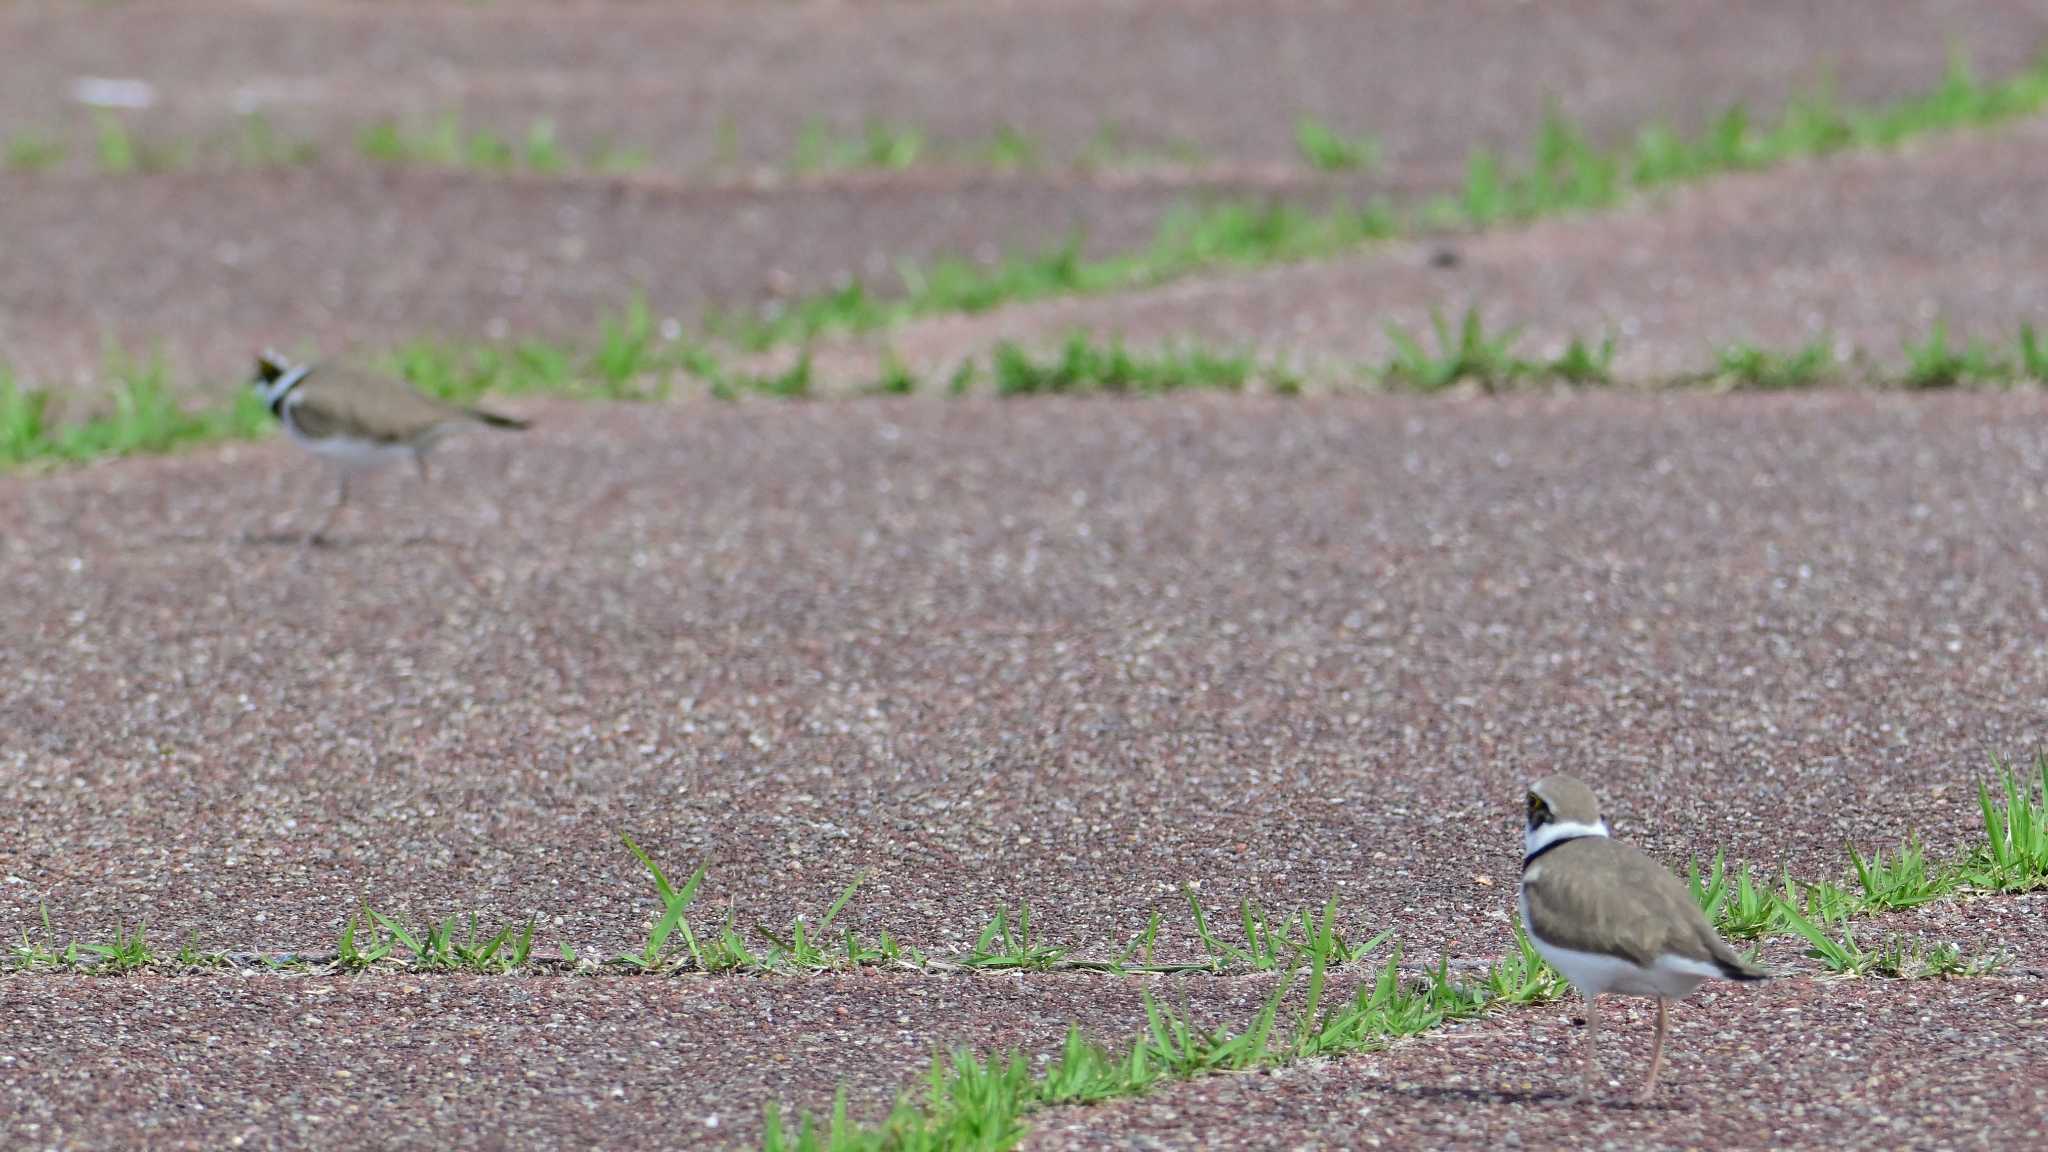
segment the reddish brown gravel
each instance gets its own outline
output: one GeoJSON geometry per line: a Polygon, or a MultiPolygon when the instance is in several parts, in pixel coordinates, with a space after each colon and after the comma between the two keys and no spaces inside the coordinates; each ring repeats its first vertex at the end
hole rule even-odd
{"type": "Polygon", "coordinates": [[[1058,1051],[1070,1021],[1101,1035],[1129,1036],[1144,1027],[1143,991],[1165,996],[1207,1025],[1245,1020],[1272,994],[1271,979],[1139,980],[1081,976],[935,976],[784,979],[520,978],[385,975],[321,977],[232,975],[166,978],[0,977],[0,1020],[10,1041],[0,1052],[0,1141],[10,1148],[382,1147],[393,1148],[758,1147],[764,1104],[825,1113],[842,1086],[855,1115],[876,1120],[927,1069],[931,1057],[961,1045],[1044,1056],[1058,1051]]]}
{"type": "MultiPolygon", "coordinates": [[[[511,401],[537,428],[452,442],[428,498],[402,471],[365,484],[334,548],[293,544],[331,480],[282,442],[0,479],[0,940],[102,938],[143,926],[157,947],[324,951],[363,902],[410,920],[475,912],[487,929],[535,916],[541,952],[635,947],[659,907],[621,832],[681,873],[707,867],[694,923],[777,930],[866,878],[839,923],[939,954],[967,947],[996,907],[1028,905],[1037,940],[1106,958],[1160,913],[1163,958],[1194,952],[1186,885],[1229,933],[1241,898],[1286,911],[1339,898],[1347,938],[1397,929],[1411,964],[1443,955],[1465,972],[1508,947],[1523,782],[1561,768],[1595,781],[1619,832],[1673,863],[1715,852],[1816,877],[1913,833],[1944,858],[1978,836],[1977,784],[2048,743],[2048,609],[2038,525],[2048,501],[2048,399],[2036,393],[1915,397],[1847,392],[1808,396],[1245,397],[609,407],[511,401]]],[[[1043,243],[1084,227],[1099,248],[1140,242],[1168,203],[1203,189],[1305,194],[1454,185],[1470,147],[1527,140],[1549,94],[1602,137],[1739,98],[1768,109],[1831,59],[1843,96],[1871,100],[1929,84],[1954,36],[1994,75],[2024,63],[2048,31],[2044,4],[1418,5],[1115,3],[697,5],[79,4],[50,1],[0,10],[0,125],[92,136],[67,91],[79,74],[147,77],[162,98],[137,131],[205,136],[251,107],[327,146],[319,165],[289,172],[0,173],[0,359],[61,385],[98,365],[105,336],[160,349],[187,380],[224,386],[254,345],[376,348],[403,337],[575,332],[637,285],[668,316],[888,273],[899,258],[1043,243]],[[1009,123],[1070,153],[1112,119],[1143,145],[1192,138],[1208,156],[1190,171],[762,179],[817,114],[850,126],[883,115],[959,140],[1009,123]],[[571,145],[605,136],[658,153],[654,170],[619,180],[377,171],[351,155],[365,119],[454,109],[509,134],[548,114],[571,145]],[[1381,171],[1324,182],[1299,171],[1287,129],[1303,110],[1384,140],[1381,171]],[[713,164],[723,117],[740,141],[735,172],[713,164]]],[[[1072,1020],[1107,1038],[1135,1031],[1152,988],[1213,1024],[1239,1023],[1273,981],[874,974],[803,979],[0,975],[0,1147],[756,1147],[763,1103],[826,1108],[836,1086],[869,1118],[951,1045],[1048,1052],[1072,1020]]],[[[1090,322],[1141,342],[1194,334],[1337,364],[1383,354],[1383,324],[1475,302],[1537,349],[1613,327],[1629,374],[1692,368],[1713,341],[1793,342],[1822,327],[1881,352],[1943,313],[1963,337],[2041,320],[2043,131],[2025,127],[1714,184],[1612,215],[1463,240],[1449,269],[1415,249],[908,328],[899,340],[921,364],[1090,322]]],[[[1040,1117],[1034,1147],[2018,1146],[2041,1128],[2047,918],[2040,895],[1943,903],[1858,928],[2006,954],[1997,976],[1952,983],[1823,980],[1795,941],[1764,947],[1783,981],[1704,993],[1681,1008],[1666,1107],[1568,1110],[1578,1037],[1563,1006],[1499,1015],[1385,1053],[1040,1117]]],[[[1617,1098],[1640,1076],[1649,1033],[1640,1011],[1608,1050],[1617,1098]]]]}
{"type": "Polygon", "coordinates": [[[543,939],[609,949],[630,943],[655,901],[616,836],[630,832],[677,869],[707,863],[706,904],[780,926],[870,870],[850,922],[934,949],[966,944],[998,903],[1029,902],[1047,938],[1102,950],[1122,944],[1158,909],[1183,946],[1182,883],[1287,909],[1339,894],[1360,931],[1395,925],[1419,948],[1489,956],[1505,943],[1521,783],[1553,768],[1583,772],[1612,796],[1616,825],[1669,859],[1712,853],[1836,875],[1844,841],[1887,846],[1916,830],[1939,855],[1973,835],[1989,756],[2028,757],[2043,744],[2044,607],[2036,527],[2048,474],[2048,402],[2033,394],[1929,399],[1839,394],[1797,398],[1575,396],[1505,401],[1192,399],[1170,403],[952,402],[545,409],[525,440],[475,436],[450,448],[429,509],[402,473],[368,486],[336,549],[240,542],[306,518],[329,482],[284,443],[0,481],[0,632],[19,656],[0,691],[1,934],[12,937],[46,902],[60,929],[105,932],[125,923],[218,945],[324,948],[359,900],[410,915],[542,916],[543,939]]]}
{"type": "Polygon", "coordinates": [[[936,146],[986,140],[1006,125],[1040,142],[1049,161],[1073,158],[1110,124],[1137,150],[1188,142],[1210,163],[1298,167],[1293,125],[1302,114],[1379,139],[1385,169],[1454,184],[1470,145],[1517,146],[1531,139],[1549,101],[1605,138],[1629,132],[1652,115],[1693,122],[1737,100],[1768,110],[1827,72],[1844,99],[1870,101],[1928,85],[1940,76],[1951,42],[1991,73],[2025,65],[2048,36],[2048,5],[2035,0],[1830,0],[1793,6],[1745,0],[1705,7],[1582,0],[1537,5],[1455,0],[1424,5],[1286,0],[1239,3],[1177,0],[705,4],[509,2],[403,4],[344,2],[91,6],[48,0],[0,11],[0,43],[35,45],[0,76],[0,104],[18,124],[75,129],[89,153],[91,122],[70,99],[75,77],[139,77],[155,86],[157,104],[134,123],[178,136],[234,135],[240,115],[261,110],[279,131],[319,141],[332,161],[349,157],[361,126],[386,115],[425,124],[449,110],[515,141],[545,116],[571,151],[606,143],[646,149],[661,167],[695,176],[789,164],[806,125],[819,121],[856,135],[877,118],[919,128],[936,146]]]}
{"type": "MultiPolygon", "coordinates": [[[[92,154],[93,121],[66,101],[77,76],[139,76],[157,85],[160,107],[135,119],[143,137],[234,133],[238,107],[262,107],[281,129],[327,142],[320,165],[292,172],[194,170],[106,178],[82,159],[65,174],[0,172],[0,357],[34,380],[84,387],[110,339],[161,352],[186,387],[216,387],[241,370],[252,345],[378,349],[411,336],[588,334],[598,313],[643,288],[659,312],[691,323],[710,304],[745,306],[859,277],[889,284],[900,261],[1048,247],[1081,230],[1099,251],[1145,243],[1165,208],[1194,194],[1452,189],[1474,145],[1520,146],[1531,138],[1548,97],[1606,139],[1660,115],[1690,120],[1737,98],[1769,110],[1829,64],[1845,99],[1875,99],[1926,88],[1939,77],[1952,38],[1993,75],[2021,66],[2048,34],[2048,3],[2015,3],[1642,6],[1610,1],[1533,5],[1178,4],[1147,0],[1124,4],[603,5],[15,5],[0,13],[0,44],[36,44],[0,73],[0,124],[70,128],[80,158],[92,154]],[[984,135],[1004,120],[1071,152],[1109,119],[1130,124],[1135,140],[1197,139],[1211,159],[1180,174],[1046,172],[1007,178],[953,171],[757,186],[703,167],[723,117],[732,117],[747,167],[788,160],[804,121],[819,115],[908,119],[941,138],[984,135]],[[553,114],[571,146],[607,137],[652,146],[670,166],[624,180],[375,172],[355,158],[355,132],[380,113],[431,116],[455,105],[517,137],[536,114],[553,114]],[[1292,122],[1303,111],[1382,138],[1383,167],[1356,180],[1315,181],[1292,158],[1292,122]],[[1507,51],[1515,67],[1482,66],[1507,51]]],[[[1181,315],[1174,328],[1225,326],[1227,318],[1181,315]]]]}

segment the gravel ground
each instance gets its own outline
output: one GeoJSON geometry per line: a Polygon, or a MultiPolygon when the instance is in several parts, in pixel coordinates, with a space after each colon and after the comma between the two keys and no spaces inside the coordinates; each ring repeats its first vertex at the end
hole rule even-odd
{"type": "MultiPolygon", "coordinates": [[[[1973,50],[1987,74],[2019,67],[2048,32],[2048,3],[1741,5],[1741,12],[1607,2],[1533,5],[1138,4],[611,6],[174,5],[17,4],[0,13],[0,42],[39,46],[0,77],[0,124],[75,123],[83,156],[95,127],[64,104],[76,75],[142,75],[160,87],[164,134],[226,131],[241,95],[267,107],[282,128],[332,138],[321,166],[288,172],[192,170],[126,176],[0,171],[0,229],[14,258],[0,265],[0,356],[25,376],[87,392],[107,339],[161,352],[185,387],[213,387],[242,372],[251,346],[380,348],[412,336],[582,335],[637,287],[663,312],[692,322],[708,304],[749,305],[863,276],[888,284],[900,260],[1042,248],[1083,230],[1098,250],[1143,244],[1169,204],[1208,193],[1328,195],[1344,183],[1312,180],[1291,157],[1293,118],[1304,109],[1381,136],[1385,163],[1348,190],[1455,188],[1471,147],[1529,141],[1547,97],[1608,137],[1658,116],[1694,116],[1739,98],[1768,109],[1831,60],[1843,96],[1868,100],[1926,87],[1941,74],[1949,36],[1973,50]],[[1030,174],[1009,178],[955,171],[760,185],[696,169],[727,113],[754,162],[787,157],[801,123],[825,109],[858,120],[873,112],[929,124],[934,134],[985,134],[1002,117],[1053,142],[1086,139],[1106,117],[1131,122],[1138,137],[1194,137],[1212,153],[1195,171],[1030,174]],[[554,113],[568,141],[646,134],[681,167],[628,178],[551,179],[369,170],[351,160],[354,132],[377,113],[438,111],[458,102],[518,133],[539,111],[554,113]],[[1472,68],[1513,46],[1517,67],[1472,68]]],[[[1174,328],[1226,323],[1182,314],[1174,328]]]]}
{"type": "Polygon", "coordinates": [[[2035,536],[2048,462],[2048,400],[2032,395],[1648,398],[1606,394],[1479,402],[1401,399],[963,402],[545,409],[526,440],[478,436],[450,445],[430,509],[401,472],[368,487],[332,550],[239,541],[305,520],[329,482],[283,443],[0,481],[0,633],[27,654],[0,686],[1,935],[14,936],[46,901],[61,928],[102,932],[145,920],[158,936],[244,946],[325,948],[360,899],[412,915],[542,916],[544,938],[604,949],[629,944],[655,903],[616,835],[628,831],[677,868],[707,863],[706,901],[774,925],[818,911],[864,870],[851,921],[935,949],[968,943],[997,903],[1030,902],[1048,939],[1102,950],[1122,944],[1158,909],[1185,943],[1181,884],[1290,909],[1339,893],[1361,931],[1397,924],[1416,947],[1490,956],[1505,943],[1523,782],[1554,768],[1586,774],[1611,797],[1617,826],[1672,860],[1713,852],[1836,875],[1844,839],[1890,845],[1916,829],[1940,855],[1977,833],[1974,787],[1992,753],[2025,758],[2043,743],[2044,603],[2035,536]]]}
{"type": "Polygon", "coordinates": [[[1207,164],[1296,167],[1294,119],[1311,114],[1344,131],[1377,135],[1386,169],[1455,183],[1471,144],[1517,145],[1530,139],[1548,100],[1604,136],[1630,132],[1648,115],[1694,121],[1738,99],[1769,109],[1828,69],[1844,98],[1873,100],[1938,79],[1951,40],[1990,73],[2024,65],[2048,36],[2048,5],[2036,0],[1919,3],[1836,0],[1792,6],[1749,0],[1703,8],[1589,0],[1534,5],[1465,0],[1429,4],[1135,0],[657,5],[511,2],[487,4],[221,3],[85,6],[55,0],[0,11],[0,41],[38,46],[0,75],[0,108],[19,124],[74,129],[89,154],[92,124],[69,100],[76,76],[140,77],[155,86],[158,105],[136,123],[189,137],[233,132],[241,114],[261,110],[280,131],[315,139],[335,161],[352,155],[360,127],[384,115],[424,122],[459,108],[470,123],[521,140],[535,118],[552,117],[570,149],[608,142],[647,149],[665,169],[694,176],[789,164],[806,125],[820,120],[857,135],[872,118],[918,126],[936,143],[985,140],[1007,125],[1042,143],[1049,160],[1073,158],[1110,123],[1137,149],[1192,142],[1207,164]]]}
{"type": "Polygon", "coordinates": [[[1265,1076],[1208,1078],[1142,1099],[1046,1115],[1022,1145],[1027,1150],[1287,1148],[1291,1149],[1573,1147],[1630,1149],[2010,1146],[2027,1141],[2048,1117],[2048,1090],[2039,1073],[2048,1058],[2048,984],[2039,979],[1988,978],[1961,982],[1779,980],[1756,988],[1709,987],[1674,1009],[1662,1096],[1649,1108],[1632,1103],[1646,1069],[1654,1017],[1643,1000],[1626,1021],[1610,1007],[1603,1017],[1604,1108],[1572,1105],[1563,1098],[1577,1088],[1583,1037],[1562,1008],[1545,1008],[1486,1018],[1381,1054],[1265,1076]]]}
{"type": "MultiPolygon", "coordinates": [[[[588,407],[533,401],[533,433],[462,438],[442,453],[430,500],[402,473],[367,484],[332,549],[288,543],[330,481],[282,443],[0,480],[0,939],[147,928],[158,945],[324,950],[362,901],[409,919],[474,912],[489,926],[537,916],[541,948],[604,954],[638,944],[657,902],[617,836],[629,832],[678,872],[704,863],[703,919],[781,926],[867,876],[841,922],[939,953],[968,945],[996,907],[1028,902],[1040,940],[1109,956],[1159,911],[1169,958],[1194,948],[1181,890],[1196,883],[1221,922],[1241,897],[1289,910],[1339,895],[1352,939],[1396,926],[1410,954],[1478,964],[1507,947],[1524,782],[1562,768],[1595,781],[1619,832],[1671,862],[1712,853],[1839,877],[1846,853],[1919,834],[1938,857],[1969,843],[1989,756],[2026,757],[2048,740],[2048,608],[2035,527],[2048,494],[2048,397],[1801,396],[1190,397],[1163,404],[1063,400],[588,407]]],[[[331,145],[321,166],[287,172],[0,175],[0,356],[50,381],[90,368],[111,333],[204,380],[240,371],[250,345],[376,346],[404,336],[576,331],[638,283],[666,313],[820,286],[905,256],[1039,242],[1084,225],[1099,246],[1136,242],[1166,203],[1202,188],[1328,193],[1293,169],[1287,125],[1300,110],[1381,134],[1388,165],[1352,187],[1451,184],[1473,143],[1526,140],[1548,92],[1599,133],[1744,97],[1768,107],[1828,57],[1852,100],[1925,86],[1954,34],[1993,72],[2021,64],[2048,28],[2043,4],[1741,6],[1168,4],[687,6],[9,5],[0,43],[36,45],[0,73],[0,123],[91,131],[64,96],[77,74],[146,75],[164,98],[142,127],[204,134],[249,106],[331,145]],[[958,172],[758,184],[703,171],[722,115],[734,118],[742,168],[786,158],[803,121],[896,116],[957,138],[1007,121],[1067,149],[1116,118],[1140,140],[1197,139],[1210,157],[1198,171],[992,178],[958,172]],[[573,142],[608,134],[658,150],[662,169],[618,181],[373,172],[346,156],[364,119],[454,108],[513,131],[549,113],[573,142]]],[[[37,1147],[748,1145],[766,1099],[876,1113],[934,1051],[956,1044],[1047,1050],[1071,1020],[1113,1037],[1138,1027],[1142,982],[1093,976],[643,979],[211,976],[0,976],[0,1144],[37,1147]]],[[[2033,205],[2048,137],[2031,127],[1716,184],[1618,214],[1466,240],[1448,270],[1417,249],[907,329],[905,349],[929,360],[1092,322],[1147,341],[1198,332],[1310,357],[1376,357],[1382,324],[1476,301],[1541,345],[1614,326],[1629,373],[1691,368],[1713,340],[1793,341],[1822,326],[1882,351],[1944,312],[1959,332],[2006,336],[2043,303],[2033,205]]],[[[1867,926],[2009,953],[1998,976],[1951,984],[1821,980],[1791,941],[1764,949],[1787,980],[1704,993],[1681,1009],[1668,1107],[1565,1110],[1579,1039],[1560,1007],[1497,1016],[1383,1054],[1043,1117],[1035,1147],[2018,1144],[2040,1129],[2046,917],[2040,896],[1942,904],[1867,926]]],[[[1251,978],[1171,982],[1202,1018],[1235,1021],[1272,987],[1251,978]]],[[[1608,1049],[1618,1095],[1641,1073],[1649,1033],[1641,1012],[1608,1049]]]]}
{"type": "Polygon", "coordinates": [[[1271,980],[1139,981],[1081,976],[870,977],[801,979],[517,978],[371,975],[354,977],[0,977],[0,1019],[10,1041],[0,1060],[0,1138],[9,1148],[222,1147],[538,1148],[635,1146],[758,1147],[763,1105],[772,1100],[809,1112],[827,1111],[841,1086],[855,1115],[878,1119],[937,1054],[958,1045],[1048,1055],[1057,1052],[1070,1021],[1105,1035],[1129,1036],[1144,1027],[1143,989],[1187,1002],[1202,1019],[1243,1020],[1271,994],[1271,980]]]}
{"type": "MultiPolygon", "coordinates": [[[[1341,377],[1390,357],[1389,324],[1410,331],[1433,351],[1432,310],[1456,322],[1468,307],[1479,309],[1491,334],[1519,326],[1521,356],[1554,356],[1572,339],[1617,341],[1612,371],[1623,380],[1656,381],[1712,369],[1717,350],[1742,341],[1788,353],[1819,338],[1891,365],[1904,365],[1903,342],[1923,340],[1937,318],[1947,323],[1952,341],[1991,340],[2008,359],[2021,323],[2048,323],[2048,234],[2030,192],[2048,178],[2048,123],[2031,122],[2008,130],[1926,141],[1898,154],[1860,154],[1712,182],[1637,203],[1623,210],[1428,244],[1398,244],[1341,260],[1211,277],[1115,296],[1020,305],[979,317],[946,317],[917,322],[889,334],[885,343],[921,371],[938,374],[1004,340],[1045,346],[1080,328],[1151,346],[1190,338],[1293,361],[1341,377]],[[1434,259],[1447,246],[1459,259],[1449,268],[1434,259]]],[[[877,377],[879,339],[822,352],[816,364],[828,379],[864,385],[877,377]]]]}

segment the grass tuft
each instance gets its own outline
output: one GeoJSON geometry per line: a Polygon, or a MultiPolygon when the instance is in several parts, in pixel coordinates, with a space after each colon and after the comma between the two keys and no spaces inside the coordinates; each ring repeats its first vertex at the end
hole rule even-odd
{"type": "MultiPolygon", "coordinates": [[[[1724,854],[1718,851],[1710,869],[1703,878],[1698,861],[1692,863],[1687,879],[1691,892],[1711,923],[1726,936],[1738,939],[1756,938],[1779,931],[1784,923],[1779,901],[1767,877],[1762,879],[1745,863],[1733,876],[1727,871],[1724,854]]],[[[1789,889],[1792,883],[1788,875],[1785,882],[1789,889]]]]}
{"type": "Polygon", "coordinates": [[[1953,388],[1972,381],[1991,381],[2008,379],[2013,375],[2012,368],[1989,348],[1974,341],[1963,347],[1952,347],[1944,321],[1936,320],[1925,339],[1918,342],[1906,341],[1904,350],[1908,363],[1902,382],[1908,389],[1923,390],[1953,388]]]}
{"type": "Polygon", "coordinates": [[[69,150],[61,139],[31,130],[18,133],[8,138],[4,153],[4,167],[9,170],[23,172],[42,172],[63,164],[69,150]]]}
{"type": "Polygon", "coordinates": [[[817,173],[857,169],[899,171],[914,166],[927,151],[928,143],[923,133],[916,128],[881,120],[870,120],[859,133],[841,133],[825,120],[813,119],[801,127],[791,165],[798,173],[817,173]]]}
{"type": "Polygon", "coordinates": [[[1728,346],[1717,353],[1718,379],[1728,388],[1748,390],[1786,390],[1813,387],[1825,379],[1833,364],[1832,345],[1827,339],[1817,339],[1790,353],[1773,352],[1745,343],[1728,346]]]}
{"type": "Polygon", "coordinates": [[[1132,353],[1119,340],[1102,346],[1083,333],[1073,333],[1055,356],[1039,359],[1009,341],[996,345],[990,367],[998,395],[1009,396],[1090,392],[1157,394],[1194,389],[1240,391],[1260,372],[1249,356],[1216,354],[1199,348],[1170,348],[1154,353],[1132,353]]]}
{"type": "Polygon", "coordinates": [[[1426,350],[1418,339],[1393,324],[1386,329],[1395,350],[1379,374],[1388,384],[1424,392],[1437,392],[1468,379],[1490,392],[1528,373],[1528,365],[1514,357],[1511,349],[1520,336],[1518,328],[1489,336],[1477,308],[1468,308],[1455,332],[1440,313],[1432,312],[1431,321],[1437,344],[1435,353],[1426,350]]]}
{"type": "MultiPolygon", "coordinates": [[[[1926,92],[1867,108],[1842,107],[1825,79],[1790,101],[1775,122],[1759,122],[1740,104],[1732,105],[1695,135],[1661,124],[1645,125],[1629,143],[1606,149],[1553,108],[1519,163],[1485,148],[1470,154],[1461,191],[1409,204],[1376,203],[1363,210],[1344,205],[1320,213],[1290,206],[1226,200],[1179,207],[1163,219],[1150,245],[1139,251],[1082,259],[1075,241],[1053,252],[1014,253],[991,265],[942,260],[932,269],[905,268],[898,294],[865,293],[857,309],[824,295],[791,302],[759,317],[728,322],[729,332],[756,350],[778,343],[804,342],[826,330],[869,331],[918,315],[977,310],[1054,295],[1099,293],[1154,284],[1212,267],[1278,264],[1334,256],[1365,243],[1421,229],[1466,229],[1610,207],[1628,195],[1856,147],[1889,148],[1922,135],[1998,124],[2048,108],[2048,53],[2028,68],[1996,83],[1984,83],[1958,55],[1940,84],[1926,92]]],[[[1324,125],[1297,123],[1297,147],[1330,163],[1371,162],[1363,141],[1344,141],[1324,125]]],[[[1107,125],[1089,151],[1095,162],[1130,151],[1120,132],[1107,125]]]]}
{"type": "Polygon", "coordinates": [[[2001,761],[1993,761],[2002,782],[1998,794],[1980,783],[1980,802],[1986,839],[1960,867],[1966,883],[1983,891],[2020,892],[2048,886],[2048,752],[2036,757],[2041,784],[2038,798],[2026,780],[2001,761]]]}
{"type": "Polygon", "coordinates": [[[645,164],[645,153],[619,148],[606,140],[583,155],[572,153],[564,144],[552,119],[535,119],[517,139],[509,139],[491,130],[467,128],[458,112],[446,112],[424,127],[411,126],[391,117],[368,124],[356,134],[357,152],[365,159],[381,164],[501,172],[519,170],[546,175],[577,171],[612,173],[633,170],[645,164]]]}
{"type": "Polygon", "coordinates": [[[1304,161],[1317,170],[1328,172],[1338,172],[1377,168],[1381,150],[1378,140],[1370,135],[1346,136],[1312,116],[1303,116],[1296,121],[1295,136],[1297,148],[1304,161]]]}
{"type": "Polygon", "coordinates": [[[1560,354],[1542,366],[1542,374],[1575,385],[1606,385],[1612,383],[1611,366],[1615,350],[1615,340],[1610,336],[1605,338],[1596,346],[1587,344],[1575,336],[1560,354]]]}
{"type": "Polygon", "coordinates": [[[1847,847],[1862,895],[1862,909],[1874,911],[1913,908],[1948,895],[1960,882],[1953,873],[1943,874],[1929,871],[1923,850],[1916,837],[1909,837],[1888,860],[1882,848],[1866,859],[1852,844],[1847,847]]]}

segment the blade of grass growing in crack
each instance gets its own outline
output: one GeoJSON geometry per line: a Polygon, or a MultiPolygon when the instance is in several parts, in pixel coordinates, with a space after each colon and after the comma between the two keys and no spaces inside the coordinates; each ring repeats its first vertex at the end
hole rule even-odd
{"type": "MultiPolygon", "coordinates": [[[[645,970],[653,970],[661,965],[663,951],[670,936],[679,929],[683,931],[693,953],[698,952],[684,917],[705,874],[705,869],[700,865],[679,889],[672,885],[661,868],[631,837],[621,832],[621,839],[625,846],[654,879],[664,910],[650,931],[640,952],[622,954],[616,958],[616,962],[645,970]]],[[[697,955],[700,966],[702,958],[697,955]]]]}
{"type": "Polygon", "coordinates": [[[1943,897],[1961,883],[1960,874],[1953,871],[1943,873],[1929,872],[1924,852],[1916,837],[1909,836],[1888,859],[1882,847],[1866,858],[1851,844],[1847,848],[1857,880],[1862,890],[1862,904],[1868,910],[1887,910],[1915,907],[1943,897]]]}
{"type": "Polygon", "coordinates": [[[2041,797],[2037,802],[2030,784],[2003,761],[1993,761],[2000,778],[2002,803],[1996,802],[1991,788],[1980,783],[1979,797],[1986,840],[1961,867],[1967,882],[1982,890],[2004,892],[2025,891],[2048,885],[2048,751],[2037,757],[2041,797]]]}
{"type": "Polygon", "coordinates": [[[1725,386],[1732,389],[1781,390],[1811,387],[1822,382],[1833,367],[1834,357],[1831,343],[1824,339],[1817,339],[1788,354],[1775,352],[1744,343],[1727,346],[1716,353],[1718,369],[1716,378],[1725,386]]]}
{"type": "Polygon", "coordinates": [[[1478,308],[1467,308],[1455,332],[1440,312],[1431,311],[1431,325],[1436,341],[1436,352],[1427,351],[1418,339],[1391,323],[1385,331],[1395,350],[1378,374],[1387,384],[1423,392],[1437,392],[1469,379],[1489,392],[1531,373],[1535,367],[1514,357],[1512,350],[1521,333],[1516,327],[1497,334],[1487,334],[1478,308]]]}

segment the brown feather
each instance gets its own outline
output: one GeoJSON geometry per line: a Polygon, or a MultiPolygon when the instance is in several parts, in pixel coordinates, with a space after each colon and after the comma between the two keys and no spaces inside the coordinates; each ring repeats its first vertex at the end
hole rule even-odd
{"type": "Polygon", "coordinates": [[[1686,886],[1664,866],[1632,846],[1603,836],[1587,836],[1560,844],[1531,866],[1536,878],[1525,881],[1533,927],[1548,944],[1572,950],[1617,955],[1646,967],[1660,955],[1670,954],[1715,966],[1732,979],[1753,979],[1762,975],[1729,947],[1712,928],[1686,886]]]}
{"type": "Polygon", "coordinates": [[[341,436],[387,444],[417,444],[430,441],[451,424],[471,419],[495,427],[524,428],[527,423],[507,416],[445,404],[424,395],[402,380],[343,366],[323,366],[315,369],[294,393],[292,417],[306,435],[317,438],[341,436]]]}

